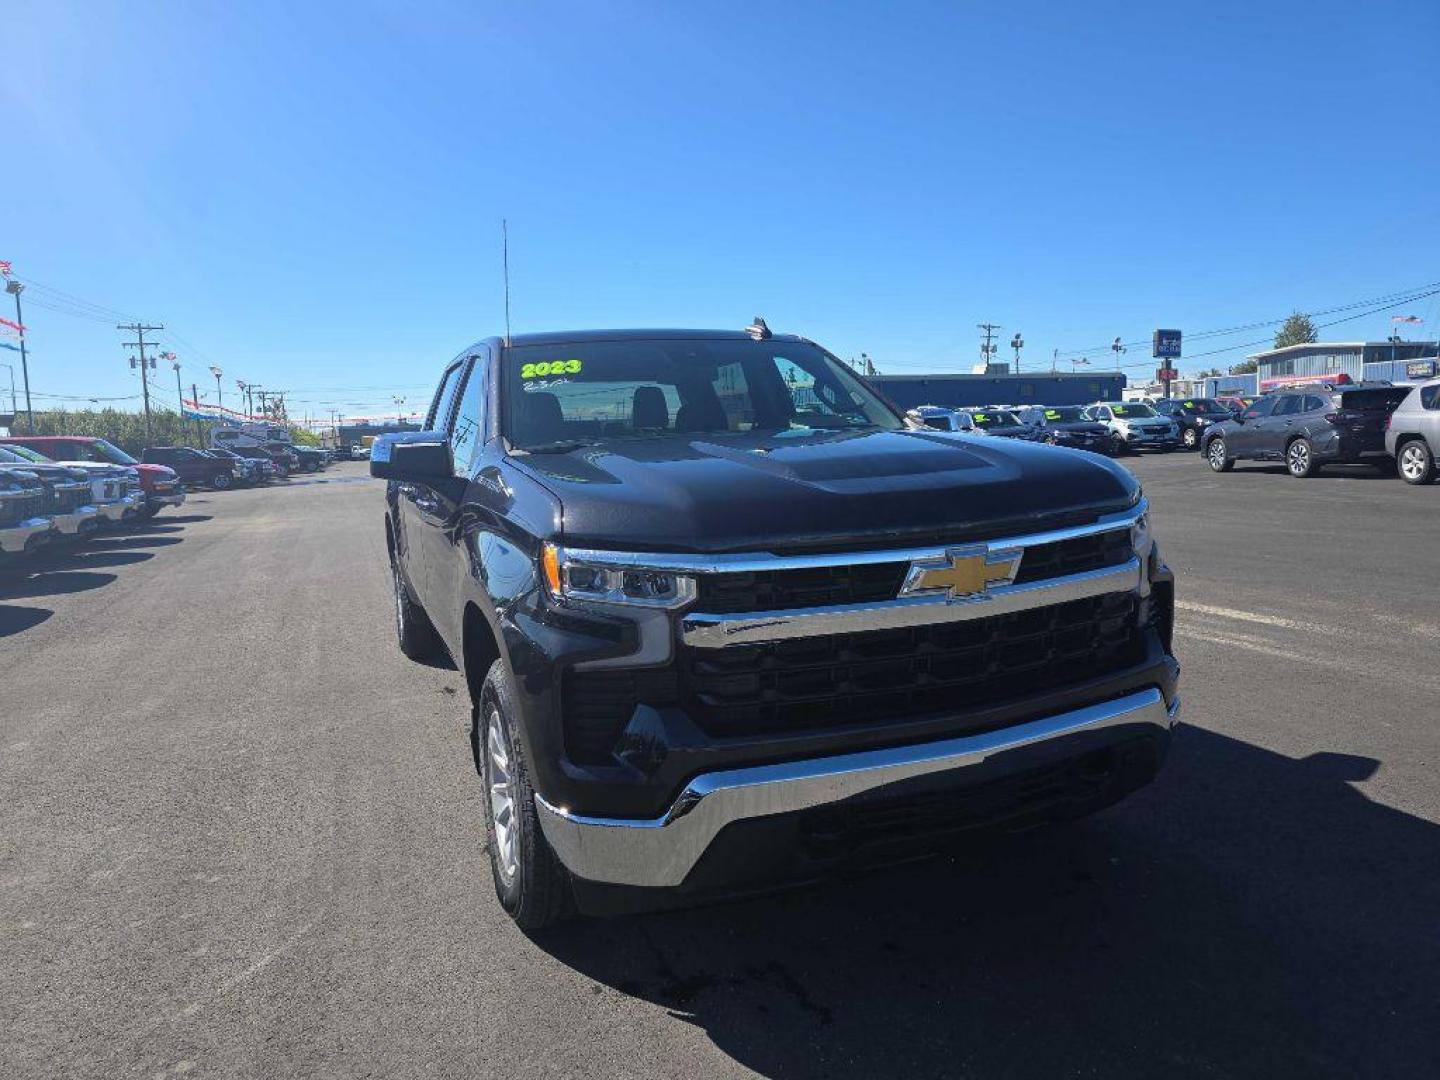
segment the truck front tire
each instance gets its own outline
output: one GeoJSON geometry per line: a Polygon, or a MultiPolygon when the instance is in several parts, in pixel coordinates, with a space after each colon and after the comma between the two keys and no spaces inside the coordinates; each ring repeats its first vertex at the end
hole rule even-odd
{"type": "Polygon", "coordinates": [[[486,842],[496,893],[502,907],[521,929],[533,932],[566,920],[573,912],[573,895],[569,876],[546,841],[535,807],[535,796],[522,743],[516,732],[517,715],[507,669],[500,659],[492,663],[472,712],[471,740],[484,789],[486,842]]]}
{"type": "Polygon", "coordinates": [[[397,638],[401,652],[409,659],[422,663],[428,663],[440,657],[442,648],[439,638],[428,616],[421,605],[414,599],[393,556],[391,562],[397,638]]]}

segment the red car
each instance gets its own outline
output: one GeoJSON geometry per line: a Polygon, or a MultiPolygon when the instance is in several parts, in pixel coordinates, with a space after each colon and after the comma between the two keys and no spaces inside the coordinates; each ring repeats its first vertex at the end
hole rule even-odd
{"type": "Polygon", "coordinates": [[[11,443],[23,445],[57,462],[100,462],[134,468],[139,474],[141,489],[145,497],[145,506],[139,515],[151,518],[165,506],[181,506],[185,500],[185,491],[174,470],[165,466],[141,463],[103,438],[83,436],[0,436],[0,444],[11,443]]]}

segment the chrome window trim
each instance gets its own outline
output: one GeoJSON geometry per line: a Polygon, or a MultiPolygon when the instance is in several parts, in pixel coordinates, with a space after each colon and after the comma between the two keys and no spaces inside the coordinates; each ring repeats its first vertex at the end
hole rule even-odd
{"type": "Polygon", "coordinates": [[[1152,687],[1113,700],[987,732],[914,745],[861,751],[771,765],[744,767],[702,774],[690,781],[665,814],[653,819],[602,818],[576,814],[535,794],[535,803],[543,834],[562,862],[573,873],[586,880],[638,886],[671,887],[681,885],[721,831],[730,823],[826,805],[904,780],[933,773],[964,777],[964,770],[1017,749],[1090,732],[1127,727],[1162,734],[1175,726],[1181,706],[1178,695],[1168,704],[1159,690],[1152,687]]]}
{"type": "Polygon", "coordinates": [[[991,552],[1040,546],[1133,527],[1148,513],[1148,499],[1142,497],[1135,507],[1102,517],[1090,524],[1008,537],[931,546],[870,551],[838,552],[809,555],[779,555],[767,552],[700,554],[644,553],[562,547],[562,554],[574,561],[616,568],[652,569],[691,574],[712,574],[796,570],[821,567],[866,565],[942,558],[947,552],[960,547],[991,552]]]}

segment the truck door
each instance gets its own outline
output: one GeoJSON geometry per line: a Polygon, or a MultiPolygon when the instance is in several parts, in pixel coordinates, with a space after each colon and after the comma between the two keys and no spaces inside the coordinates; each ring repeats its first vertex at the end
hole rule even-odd
{"type": "MultiPolygon", "coordinates": [[[[397,485],[396,516],[395,524],[397,555],[416,598],[428,613],[433,603],[426,560],[427,553],[426,534],[429,528],[427,519],[433,512],[436,493],[431,485],[406,481],[397,485]]],[[[466,365],[456,362],[447,367],[429,411],[425,426],[426,431],[443,431],[453,410],[466,365]]]]}

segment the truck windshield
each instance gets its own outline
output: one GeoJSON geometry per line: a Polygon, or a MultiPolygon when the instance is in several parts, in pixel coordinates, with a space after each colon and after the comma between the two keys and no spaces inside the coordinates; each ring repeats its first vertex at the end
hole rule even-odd
{"type": "Polygon", "coordinates": [[[616,438],[747,433],[793,435],[875,428],[899,431],[904,422],[860,380],[818,347],[798,341],[721,339],[634,339],[510,347],[503,353],[504,433],[513,448],[532,451],[560,450],[616,438]]]}

